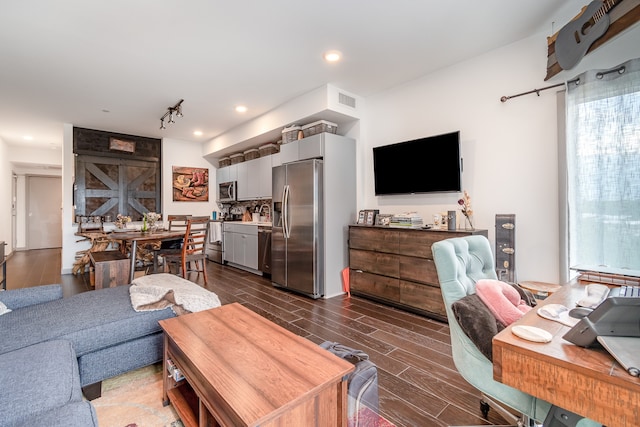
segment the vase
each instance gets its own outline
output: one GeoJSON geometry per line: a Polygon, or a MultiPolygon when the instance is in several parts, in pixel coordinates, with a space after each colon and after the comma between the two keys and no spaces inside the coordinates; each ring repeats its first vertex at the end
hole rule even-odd
{"type": "Polygon", "coordinates": [[[451,231],[455,231],[456,229],[456,221],[457,215],[456,211],[452,210],[447,212],[447,229],[451,231]]]}
{"type": "Polygon", "coordinates": [[[464,220],[465,225],[465,227],[464,225],[465,230],[474,230],[472,219],[470,216],[465,216],[465,222],[464,220]]]}

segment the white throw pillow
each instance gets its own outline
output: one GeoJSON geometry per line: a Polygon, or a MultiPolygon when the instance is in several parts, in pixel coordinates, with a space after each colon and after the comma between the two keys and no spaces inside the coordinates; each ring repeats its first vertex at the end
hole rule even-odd
{"type": "Polygon", "coordinates": [[[0,315],[2,315],[12,311],[11,309],[7,308],[5,304],[1,301],[0,302],[0,315]]]}

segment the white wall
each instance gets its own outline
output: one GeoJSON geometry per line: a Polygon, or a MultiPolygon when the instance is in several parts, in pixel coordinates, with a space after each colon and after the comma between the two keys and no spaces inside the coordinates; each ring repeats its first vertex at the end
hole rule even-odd
{"type": "Polygon", "coordinates": [[[74,234],[77,230],[77,225],[74,224],[73,192],[75,160],[73,150],[73,125],[66,123],[63,126],[63,143],[62,164],[63,168],[62,181],[63,203],[62,226],[63,226],[62,235],[63,242],[62,259],[62,274],[70,274],[75,260],[75,255],[77,251],[88,249],[91,245],[85,241],[78,241],[79,237],[74,234]]]}
{"type": "Polygon", "coordinates": [[[26,248],[27,234],[27,213],[26,206],[28,196],[26,190],[26,181],[28,176],[62,176],[62,153],[60,149],[46,149],[30,147],[16,146],[14,145],[10,147],[8,154],[12,171],[17,176],[16,191],[16,216],[15,240],[16,244],[14,249],[20,250],[26,248]]]}
{"type": "MultiPolygon", "coordinates": [[[[365,116],[362,122],[358,158],[359,194],[358,209],[380,209],[381,213],[418,212],[430,223],[433,213],[459,208],[456,201],[462,194],[448,193],[425,195],[375,197],[373,185],[372,147],[451,131],[460,130],[462,154],[464,158],[463,188],[470,192],[476,228],[487,229],[494,248],[495,214],[516,214],[516,268],[518,280],[559,281],[559,229],[556,89],[516,98],[501,104],[500,97],[543,87],[558,82],[545,82],[547,45],[545,33],[527,39],[433,73],[415,81],[368,98],[365,116]]],[[[640,44],[631,42],[638,39],[639,30],[611,42],[613,46],[591,55],[588,62],[590,68],[607,68],[631,58],[640,56],[640,44]]],[[[437,160],[426,158],[424,167],[438,167],[437,160]]],[[[579,73],[577,68],[574,73],[563,72],[565,80],[579,73]]]]}
{"type": "MultiPolygon", "coordinates": [[[[210,163],[203,158],[201,143],[183,141],[172,139],[162,139],[162,163],[161,167],[162,181],[162,212],[166,219],[166,214],[186,214],[210,216],[215,204],[215,192],[209,194],[209,202],[173,202],[172,197],[172,166],[184,166],[204,168],[209,169],[209,175],[214,177],[215,184],[215,170],[210,163]]],[[[65,125],[64,141],[63,170],[63,201],[65,208],[63,214],[63,263],[62,270],[63,274],[71,273],[76,251],[88,248],[87,242],[77,242],[78,237],[73,234],[77,231],[72,222],[72,195],[70,191],[64,193],[65,189],[71,189],[73,182],[74,159],[73,154],[73,125],[65,125]]]]}
{"type": "Polygon", "coordinates": [[[12,252],[11,219],[11,192],[12,174],[9,160],[8,149],[8,145],[0,137],[0,199],[3,203],[0,203],[0,231],[0,241],[6,242],[5,253],[7,255],[12,252]]]}
{"type": "Polygon", "coordinates": [[[209,162],[203,158],[203,147],[202,143],[196,142],[190,142],[166,138],[162,142],[162,183],[163,193],[162,212],[166,218],[167,214],[182,215],[186,214],[211,216],[213,210],[217,210],[216,203],[216,168],[209,162]],[[195,167],[209,170],[209,202],[179,202],[173,201],[172,190],[172,166],[195,167]]]}
{"type": "Polygon", "coordinates": [[[6,200],[2,207],[0,216],[3,226],[0,235],[0,241],[4,240],[8,245],[5,249],[7,254],[14,250],[25,247],[26,237],[26,177],[32,175],[61,176],[61,151],[57,149],[46,149],[8,145],[0,140],[0,152],[2,156],[2,164],[0,168],[2,172],[2,191],[0,195],[0,200],[6,200]],[[13,248],[11,204],[15,202],[16,215],[15,246],[13,248]],[[12,200],[12,177],[14,173],[17,177],[16,201],[12,200]]]}

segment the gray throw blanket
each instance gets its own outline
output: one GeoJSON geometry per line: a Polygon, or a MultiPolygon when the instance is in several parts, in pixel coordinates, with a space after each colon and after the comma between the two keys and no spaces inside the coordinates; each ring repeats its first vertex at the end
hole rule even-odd
{"type": "Polygon", "coordinates": [[[131,303],[135,311],[145,311],[160,310],[170,306],[176,315],[200,311],[217,307],[221,305],[217,295],[192,282],[168,273],[163,273],[143,276],[134,280],[130,288],[131,303]]]}

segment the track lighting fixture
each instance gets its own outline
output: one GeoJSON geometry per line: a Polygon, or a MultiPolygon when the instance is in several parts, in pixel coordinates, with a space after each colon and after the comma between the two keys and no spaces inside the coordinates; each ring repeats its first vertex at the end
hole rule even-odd
{"type": "Polygon", "coordinates": [[[168,107],[166,112],[161,118],[161,123],[160,130],[166,129],[165,120],[169,123],[175,123],[174,116],[179,118],[183,117],[182,109],[181,105],[184,100],[182,99],[172,107],[168,107]]]}

